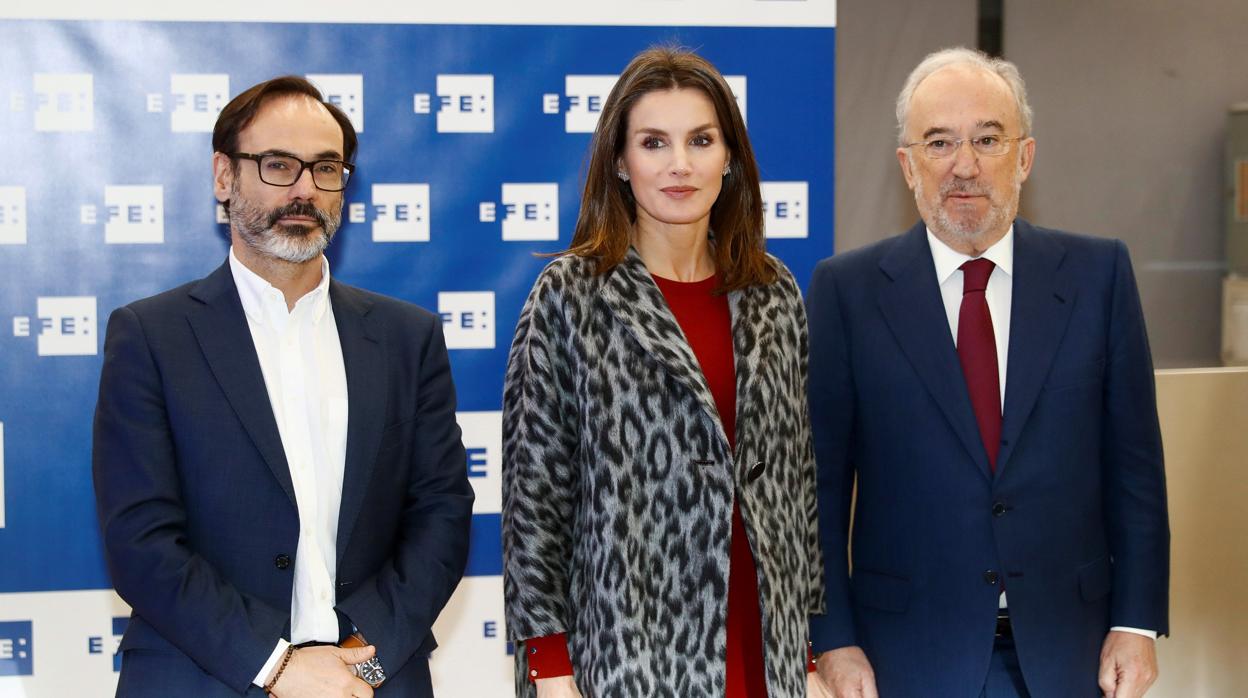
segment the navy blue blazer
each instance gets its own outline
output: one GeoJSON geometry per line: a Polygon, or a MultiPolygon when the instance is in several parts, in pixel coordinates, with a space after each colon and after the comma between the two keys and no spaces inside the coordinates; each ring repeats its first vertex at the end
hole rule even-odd
{"type": "Polygon", "coordinates": [[[1140,302],[1126,248],[1121,242],[1038,228],[1016,219],[1011,319],[1001,447],[995,475],[989,469],[945,313],[923,223],[901,236],[824,260],[816,267],[808,297],[810,332],[810,403],[819,476],[820,528],[824,551],[828,614],[811,618],[815,651],[859,644],[871,659],[881,696],[979,696],[992,650],[1000,579],[1006,587],[1020,665],[1032,696],[1100,696],[1096,678],[1101,644],[1111,625],[1168,631],[1169,535],[1163,462],[1151,363],[1140,302]],[[846,551],[855,481],[851,568],[846,551]]]}
{"type": "MultiPolygon", "coordinates": [[[[106,559],[116,590],[134,610],[120,647],[124,651],[118,696],[230,696],[263,693],[251,683],[281,637],[289,637],[293,566],[300,529],[291,478],[247,321],[227,262],[203,279],[115,310],[109,319],[94,430],[93,472],[106,559]]],[[[337,539],[337,607],[372,643],[391,678],[381,695],[431,695],[426,657],[436,645],[430,627],[465,571],[473,495],[455,412],[455,393],[439,318],[413,305],[331,281],[329,291],[345,364],[349,404],[345,469],[337,539]]]]}

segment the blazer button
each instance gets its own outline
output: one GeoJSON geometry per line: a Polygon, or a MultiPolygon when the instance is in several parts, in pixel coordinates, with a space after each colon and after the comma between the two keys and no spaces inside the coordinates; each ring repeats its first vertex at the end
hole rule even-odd
{"type": "Polygon", "coordinates": [[[983,573],[983,579],[988,585],[997,586],[999,582],[999,576],[997,572],[993,570],[988,570],[983,573]]]}
{"type": "Polygon", "coordinates": [[[284,570],[290,567],[291,563],[291,560],[289,556],[285,554],[280,554],[275,557],[274,563],[276,568],[280,570],[284,570]]]}
{"type": "Polygon", "coordinates": [[[1002,502],[998,501],[993,506],[991,511],[994,517],[1001,517],[1006,513],[1007,509],[1006,505],[1002,502]]]}
{"type": "Polygon", "coordinates": [[[749,470],[747,476],[747,481],[750,483],[757,481],[764,473],[766,469],[765,462],[759,461],[754,464],[749,470]]]}

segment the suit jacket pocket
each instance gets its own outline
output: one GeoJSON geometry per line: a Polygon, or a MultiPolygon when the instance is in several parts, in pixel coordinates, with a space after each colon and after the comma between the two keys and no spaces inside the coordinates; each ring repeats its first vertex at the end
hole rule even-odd
{"type": "Polygon", "coordinates": [[[1103,558],[1081,566],[1077,571],[1078,582],[1082,598],[1088,602],[1097,601],[1105,597],[1110,593],[1112,584],[1110,563],[1108,558],[1103,558]]]}
{"type": "Polygon", "coordinates": [[[856,605],[869,608],[900,613],[907,609],[910,595],[910,583],[907,579],[888,574],[855,568],[850,581],[851,593],[856,605]]]}
{"type": "Polygon", "coordinates": [[[1074,366],[1065,366],[1054,369],[1046,379],[1044,386],[1045,392],[1053,392],[1076,388],[1092,384],[1099,384],[1103,380],[1105,364],[1105,359],[1101,358],[1090,362],[1081,363],[1074,366]]]}

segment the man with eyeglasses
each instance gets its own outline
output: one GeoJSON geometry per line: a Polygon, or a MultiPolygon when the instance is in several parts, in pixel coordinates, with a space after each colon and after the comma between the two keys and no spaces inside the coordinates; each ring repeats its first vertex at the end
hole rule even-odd
{"type": "Polygon", "coordinates": [[[1036,147],[1024,85],[1015,65],[965,49],[949,49],[928,56],[911,74],[898,98],[899,162],[922,219],[908,233],[820,262],[807,295],[810,336],[810,405],[818,470],[828,612],[812,618],[812,642],[819,674],[833,696],[871,697],[1142,696],[1156,676],[1155,637],[1168,632],[1169,538],[1164,471],[1151,364],[1140,303],[1127,251],[1121,242],[1039,228],[1017,217],[1020,187],[1031,170],[1036,147]]]}
{"type": "Polygon", "coordinates": [[[439,319],[422,308],[333,281],[323,252],[338,229],[358,139],[347,116],[302,77],[282,77],[253,86],[223,108],[213,133],[213,184],[216,197],[228,211],[231,243],[227,261],[204,279],[118,309],[109,320],[94,434],[94,477],[107,562],[116,590],[134,611],[122,640],[119,697],[273,695],[282,698],[309,696],[433,696],[427,659],[436,644],[430,630],[465,568],[472,504],[448,358],[439,319]]]}

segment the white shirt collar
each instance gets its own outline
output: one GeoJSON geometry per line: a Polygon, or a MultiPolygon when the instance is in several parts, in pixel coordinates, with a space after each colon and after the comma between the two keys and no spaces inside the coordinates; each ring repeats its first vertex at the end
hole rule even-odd
{"type": "MultiPolygon", "coordinates": [[[[229,254],[229,261],[231,269],[244,311],[252,321],[264,324],[266,317],[266,304],[279,303],[281,308],[285,309],[285,298],[281,291],[247,267],[238,259],[231,246],[229,254]]],[[[298,300],[295,308],[291,312],[306,304],[311,304],[311,317],[313,324],[318,323],[325,314],[328,303],[328,288],[330,280],[330,272],[327,258],[321,254],[321,279],[317,286],[298,300]]]]}
{"type": "MultiPolygon", "coordinates": [[[[951,248],[935,236],[929,226],[926,230],[927,238],[935,266],[938,284],[943,285],[965,262],[974,258],[951,248]]],[[[984,252],[981,256],[990,260],[1007,275],[1012,276],[1013,252],[1013,226],[1011,225],[1004,236],[984,252]]]]}

